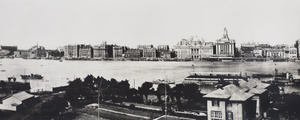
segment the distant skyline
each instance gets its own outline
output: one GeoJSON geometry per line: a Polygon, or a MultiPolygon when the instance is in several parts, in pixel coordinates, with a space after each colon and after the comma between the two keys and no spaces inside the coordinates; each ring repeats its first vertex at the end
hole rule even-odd
{"type": "Polygon", "coordinates": [[[197,36],[204,39],[208,42],[214,42],[222,37],[225,26],[228,31],[228,35],[230,39],[235,39],[238,47],[242,43],[252,42],[267,43],[272,45],[281,44],[293,45],[296,40],[300,39],[300,2],[296,0],[274,0],[270,1],[252,0],[245,0],[241,1],[235,0],[183,0],[167,0],[163,1],[159,0],[93,0],[89,1],[77,0],[13,0],[0,0],[0,45],[16,45],[21,49],[28,49],[37,43],[47,49],[55,49],[60,46],[71,44],[86,44],[97,45],[105,41],[110,44],[115,44],[127,46],[133,48],[140,44],[165,45],[172,47],[178,43],[181,39],[186,39],[192,36],[197,36]]]}

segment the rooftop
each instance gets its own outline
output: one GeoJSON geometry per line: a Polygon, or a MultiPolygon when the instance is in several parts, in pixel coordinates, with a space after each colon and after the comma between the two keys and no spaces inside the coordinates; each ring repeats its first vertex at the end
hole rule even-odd
{"type": "Polygon", "coordinates": [[[29,98],[33,97],[33,95],[29,94],[24,91],[22,92],[20,92],[12,95],[11,97],[13,97],[21,101],[25,100],[29,98]]]}
{"type": "Polygon", "coordinates": [[[248,82],[244,81],[238,81],[240,82],[236,85],[237,84],[230,84],[222,88],[220,88],[212,92],[211,92],[204,96],[206,98],[224,99],[227,99],[231,101],[245,101],[250,98],[256,94],[260,94],[264,93],[267,89],[264,89],[269,86],[269,84],[261,83],[253,80],[248,82]]]}

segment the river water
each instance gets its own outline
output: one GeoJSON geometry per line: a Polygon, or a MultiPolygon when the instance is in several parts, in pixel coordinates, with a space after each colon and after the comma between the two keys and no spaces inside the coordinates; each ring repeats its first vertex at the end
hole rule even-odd
{"type": "Polygon", "coordinates": [[[138,88],[143,82],[147,81],[151,81],[159,79],[167,79],[179,83],[183,81],[185,77],[189,75],[189,73],[193,71],[198,72],[241,72],[244,74],[250,75],[254,73],[259,73],[274,74],[274,69],[277,68],[281,72],[290,72],[297,75],[297,71],[300,67],[300,62],[215,62],[197,61],[183,62],[141,61],[66,61],[60,62],[57,60],[39,60],[21,59],[15,58],[17,59],[0,59],[0,70],[6,70],[0,72],[0,80],[7,80],[7,77],[15,76],[19,82],[23,82],[20,76],[22,74],[40,74],[44,76],[44,80],[31,80],[30,83],[32,88],[37,88],[44,87],[47,85],[54,86],[58,86],[67,85],[67,82],[75,78],[79,77],[83,79],[85,77],[89,74],[96,76],[102,76],[107,79],[116,78],[118,81],[127,79],[132,87],[138,88]],[[194,70],[192,66],[192,65],[194,65],[194,70]]]}

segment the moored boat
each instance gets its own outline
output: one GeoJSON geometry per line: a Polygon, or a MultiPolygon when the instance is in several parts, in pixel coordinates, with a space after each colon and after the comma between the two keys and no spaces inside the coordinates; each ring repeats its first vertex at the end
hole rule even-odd
{"type": "Polygon", "coordinates": [[[43,76],[42,76],[38,74],[33,74],[29,75],[21,75],[21,78],[24,79],[43,79],[43,76]]]}
{"type": "Polygon", "coordinates": [[[233,83],[235,81],[243,80],[247,81],[247,76],[242,74],[241,72],[192,72],[191,74],[184,79],[184,83],[188,83],[205,84],[216,84],[222,82],[226,82],[233,83]]]}

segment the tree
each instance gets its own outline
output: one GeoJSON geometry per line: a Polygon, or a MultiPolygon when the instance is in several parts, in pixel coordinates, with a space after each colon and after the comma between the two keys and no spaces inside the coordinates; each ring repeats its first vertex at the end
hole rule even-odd
{"type": "Polygon", "coordinates": [[[38,113],[36,113],[34,114],[32,119],[47,119],[45,120],[49,119],[49,120],[57,117],[60,113],[65,111],[65,109],[68,105],[67,101],[64,99],[60,97],[56,96],[55,96],[50,100],[49,100],[42,104],[41,111],[38,113]]]}
{"type": "Polygon", "coordinates": [[[142,103],[143,102],[142,98],[138,95],[138,90],[134,88],[133,88],[129,89],[130,90],[126,93],[127,99],[127,100],[133,102],[142,103]]]}
{"type": "Polygon", "coordinates": [[[158,85],[157,89],[156,93],[157,91],[157,97],[159,101],[163,100],[161,99],[161,95],[163,95],[167,94],[168,95],[170,91],[170,85],[168,84],[164,84],[162,83],[158,85]]]}
{"type": "Polygon", "coordinates": [[[176,101],[177,107],[178,108],[180,109],[182,106],[180,98],[183,96],[184,85],[182,84],[177,84],[172,90],[173,95],[176,97],[176,101]]]}
{"type": "Polygon", "coordinates": [[[198,91],[199,93],[198,89],[198,85],[194,83],[190,84],[188,84],[184,85],[183,92],[184,97],[188,99],[188,101],[192,101],[191,100],[196,98],[196,95],[198,91]]]}
{"type": "Polygon", "coordinates": [[[80,105],[79,102],[79,100],[78,99],[82,97],[84,97],[85,87],[84,88],[83,83],[81,79],[80,78],[76,78],[74,81],[70,81],[69,84],[69,86],[67,90],[66,91],[65,95],[65,99],[69,101],[70,102],[72,106],[76,106],[80,105]]]}
{"type": "Polygon", "coordinates": [[[93,86],[93,82],[95,78],[93,75],[87,75],[87,76],[84,80],[84,85],[89,86],[87,87],[92,87],[93,86]]]}
{"type": "Polygon", "coordinates": [[[153,85],[153,83],[149,82],[144,82],[140,88],[139,91],[142,97],[143,97],[143,94],[145,96],[146,100],[148,100],[148,96],[150,92],[153,85]]]}

